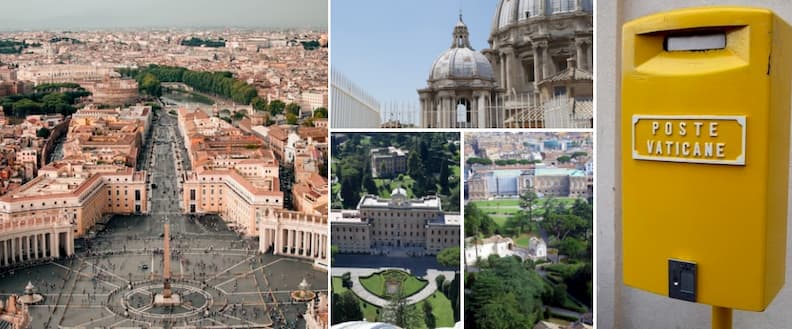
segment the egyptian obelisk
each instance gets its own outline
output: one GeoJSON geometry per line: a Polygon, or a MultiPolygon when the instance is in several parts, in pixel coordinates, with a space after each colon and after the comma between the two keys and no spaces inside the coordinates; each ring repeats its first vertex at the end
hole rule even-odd
{"type": "Polygon", "coordinates": [[[164,298],[170,298],[172,294],[170,283],[171,276],[170,263],[171,258],[170,255],[170,228],[169,223],[164,223],[164,248],[163,253],[164,261],[163,278],[164,282],[163,295],[164,298]]]}
{"type": "Polygon", "coordinates": [[[180,295],[172,293],[171,284],[171,273],[170,262],[171,258],[170,249],[170,227],[166,220],[164,226],[164,232],[163,236],[164,240],[163,247],[163,285],[164,283],[162,294],[155,294],[154,303],[157,306],[173,306],[181,304],[180,295]]]}

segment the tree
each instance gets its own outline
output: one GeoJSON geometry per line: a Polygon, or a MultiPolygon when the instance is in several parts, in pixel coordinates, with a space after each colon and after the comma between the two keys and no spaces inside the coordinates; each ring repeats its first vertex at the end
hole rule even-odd
{"type": "Polygon", "coordinates": [[[497,296],[490,302],[484,305],[478,313],[477,324],[477,328],[484,329],[500,329],[523,328],[530,328],[534,324],[521,311],[516,305],[517,300],[512,292],[507,294],[497,296]]]}
{"type": "Polygon", "coordinates": [[[438,253],[436,257],[438,262],[445,267],[458,269],[460,264],[460,249],[459,245],[454,247],[447,248],[438,253]]]}
{"type": "Polygon", "coordinates": [[[570,162],[571,159],[570,156],[565,155],[557,158],[557,161],[560,163],[566,163],[570,162]]]}
{"type": "Polygon", "coordinates": [[[38,130],[36,135],[41,138],[48,139],[51,134],[50,130],[45,127],[43,127],[38,130]]]}
{"type": "Polygon", "coordinates": [[[537,194],[532,187],[523,193],[520,197],[520,207],[526,209],[527,209],[525,221],[520,221],[520,233],[524,232],[524,225],[533,221],[533,211],[536,204],[539,198],[537,194]]]}
{"type": "Polygon", "coordinates": [[[368,174],[364,174],[363,180],[363,184],[364,188],[365,189],[367,194],[378,195],[378,189],[375,182],[374,181],[370,174],[366,173],[368,174]]]}
{"type": "Polygon", "coordinates": [[[356,296],[350,291],[348,290],[341,294],[333,294],[332,317],[333,324],[354,321],[359,321],[363,319],[363,313],[361,309],[360,304],[356,296]]]}
{"type": "Polygon", "coordinates": [[[340,192],[343,203],[345,209],[353,209],[357,204],[360,197],[358,193],[360,186],[360,172],[354,168],[348,167],[341,170],[342,175],[341,182],[341,190],[340,192]]]}
{"type": "Polygon", "coordinates": [[[441,161],[440,168],[439,180],[439,184],[441,188],[442,194],[446,195],[449,194],[449,180],[450,172],[449,168],[448,163],[447,161],[441,161]]]}
{"type": "Polygon", "coordinates": [[[420,154],[417,152],[410,152],[408,157],[408,161],[407,166],[409,176],[416,180],[416,184],[413,185],[413,194],[418,197],[425,196],[427,191],[424,185],[419,183],[419,181],[425,181],[429,180],[426,173],[420,154]]]}
{"type": "Polygon", "coordinates": [[[286,113],[290,113],[296,116],[299,116],[300,114],[301,107],[299,104],[292,102],[293,103],[289,103],[286,107],[286,113]]]}
{"type": "Polygon", "coordinates": [[[320,108],[315,109],[313,113],[313,117],[319,119],[323,118],[327,118],[328,114],[328,112],[327,108],[323,107],[318,107],[320,108]]]}
{"type": "Polygon", "coordinates": [[[432,305],[429,301],[425,301],[423,304],[424,320],[425,323],[427,328],[431,329],[435,329],[436,327],[436,320],[433,311],[432,305]]]}
{"type": "MultiPolygon", "coordinates": [[[[446,279],[444,275],[440,274],[435,278],[435,282],[439,290],[440,289],[445,285],[446,279]]],[[[443,291],[441,291],[445,294],[447,292],[443,291]]]]}
{"type": "Polygon", "coordinates": [[[339,253],[339,247],[335,245],[331,245],[331,265],[334,261],[334,259],[335,255],[339,253]]]}
{"type": "Polygon", "coordinates": [[[468,203],[465,207],[465,218],[464,216],[465,234],[468,236],[477,236],[479,235],[490,236],[496,232],[498,225],[490,217],[478,209],[478,207],[473,203],[468,203]]]}
{"type": "Polygon", "coordinates": [[[36,113],[40,112],[42,108],[42,104],[27,98],[25,98],[13,103],[13,112],[14,116],[23,118],[29,114],[36,113]]]}
{"type": "Polygon", "coordinates": [[[540,224],[543,229],[554,236],[559,240],[563,240],[568,236],[585,230],[586,224],[580,217],[574,215],[554,213],[543,219],[540,224]]]}
{"type": "Polygon", "coordinates": [[[139,85],[139,90],[150,96],[157,97],[162,95],[161,83],[159,79],[155,75],[151,73],[147,73],[142,76],[142,78],[138,81],[139,85]]]}
{"type": "Polygon", "coordinates": [[[292,113],[288,113],[287,112],[286,117],[287,124],[292,125],[296,125],[298,122],[298,117],[292,113]]]}
{"type": "Polygon", "coordinates": [[[257,96],[255,97],[254,97],[251,103],[255,111],[260,112],[264,112],[268,111],[268,104],[267,100],[257,96]]]}
{"type": "Polygon", "coordinates": [[[41,98],[42,104],[42,110],[47,113],[56,113],[69,114],[73,109],[70,104],[74,101],[65,93],[54,92],[46,95],[41,98]]]}
{"type": "Polygon", "coordinates": [[[466,325],[478,328],[531,328],[541,316],[542,310],[541,296],[547,289],[546,283],[536,272],[527,270],[516,257],[507,257],[501,258],[494,255],[488,259],[489,265],[481,269],[472,280],[468,279],[468,284],[472,293],[465,303],[466,310],[471,316],[467,316],[466,325]]]}
{"type": "Polygon", "coordinates": [[[586,251],[587,245],[586,243],[575,238],[567,236],[560,242],[558,246],[559,252],[568,256],[571,258],[576,259],[584,255],[586,251]]]}
{"type": "Polygon", "coordinates": [[[279,100],[273,100],[269,105],[269,109],[272,116],[274,117],[284,112],[285,107],[285,103],[279,100]]]}
{"type": "Polygon", "coordinates": [[[390,323],[403,328],[420,328],[425,325],[423,312],[416,307],[416,305],[408,305],[406,298],[400,295],[393,298],[391,302],[385,308],[381,314],[381,320],[384,322],[390,323]]]}

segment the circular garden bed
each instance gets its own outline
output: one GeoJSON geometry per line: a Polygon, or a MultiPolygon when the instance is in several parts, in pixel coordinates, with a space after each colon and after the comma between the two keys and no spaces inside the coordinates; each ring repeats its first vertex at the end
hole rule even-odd
{"type": "Polygon", "coordinates": [[[401,296],[405,298],[411,296],[425,288],[428,283],[426,280],[418,278],[406,272],[398,270],[387,270],[375,273],[369,276],[360,278],[360,283],[366,290],[375,295],[382,298],[389,299],[393,297],[401,296]]]}

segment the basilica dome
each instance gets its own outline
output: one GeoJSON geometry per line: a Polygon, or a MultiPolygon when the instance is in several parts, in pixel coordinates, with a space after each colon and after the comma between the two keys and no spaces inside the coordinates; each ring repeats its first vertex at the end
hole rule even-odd
{"type": "Polygon", "coordinates": [[[577,12],[581,10],[589,13],[593,11],[593,0],[500,0],[497,6],[493,20],[492,32],[494,33],[507,28],[514,24],[529,20],[536,17],[573,13],[577,12]]]}
{"type": "Polygon", "coordinates": [[[486,57],[477,51],[473,50],[469,43],[467,27],[460,16],[459,21],[455,27],[454,32],[454,40],[452,46],[437,58],[434,62],[429,77],[429,81],[449,79],[479,79],[483,80],[494,81],[494,72],[492,66],[486,57]]]}

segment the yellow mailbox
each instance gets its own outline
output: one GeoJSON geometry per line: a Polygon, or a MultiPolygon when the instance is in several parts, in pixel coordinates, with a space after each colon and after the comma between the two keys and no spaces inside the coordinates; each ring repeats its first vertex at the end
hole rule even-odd
{"type": "Polygon", "coordinates": [[[790,85],[792,35],[788,26],[769,10],[739,7],[705,7],[678,10],[647,16],[625,24],[623,30],[621,145],[622,149],[622,179],[623,277],[626,285],[670,297],[726,308],[760,311],[764,310],[784,284],[789,157],[790,85]]]}

